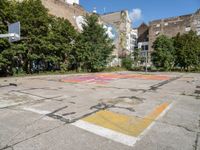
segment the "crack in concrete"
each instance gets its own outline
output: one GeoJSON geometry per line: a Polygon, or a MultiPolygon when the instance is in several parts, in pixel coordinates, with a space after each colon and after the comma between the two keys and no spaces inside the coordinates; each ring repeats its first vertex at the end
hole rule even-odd
{"type": "Polygon", "coordinates": [[[179,77],[175,77],[165,81],[159,83],[151,86],[150,87],[149,89],[140,89],[126,88],[112,87],[102,86],[98,86],[96,87],[105,88],[109,88],[113,89],[126,90],[137,92],[141,92],[145,93],[151,91],[155,91],[159,88],[165,85],[181,78],[183,77],[181,76],[177,76],[179,77]]]}
{"type": "Polygon", "coordinates": [[[154,90],[153,91],[156,90],[161,87],[167,84],[176,80],[180,79],[182,76],[178,76],[180,77],[175,77],[165,81],[159,83],[152,86],[151,86],[149,90],[152,90],[150,91],[154,90]]]}
{"type": "Polygon", "coordinates": [[[57,113],[58,112],[64,109],[68,108],[68,106],[64,106],[64,107],[59,108],[50,113],[51,114],[57,113]]]}
{"type": "Polygon", "coordinates": [[[38,95],[26,92],[20,91],[14,91],[14,90],[8,93],[14,92],[17,92],[23,94],[29,95],[41,98],[47,98],[39,95],[38,95]]]}
{"type": "Polygon", "coordinates": [[[8,85],[0,85],[0,88],[8,87],[12,86],[17,87],[17,84],[13,83],[9,83],[8,85]]]}
{"type": "Polygon", "coordinates": [[[134,111],[136,110],[130,107],[126,107],[116,106],[112,106],[112,108],[113,108],[125,109],[132,112],[136,112],[134,111]]]}
{"type": "Polygon", "coordinates": [[[184,129],[189,132],[196,132],[194,130],[190,129],[187,127],[180,125],[176,125],[176,126],[184,129]]]}
{"type": "Polygon", "coordinates": [[[110,108],[114,108],[125,109],[132,112],[136,112],[135,111],[133,108],[129,107],[115,106],[115,104],[111,105],[109,105],[104,103],[100,103],[94,106],[90,107],[90,109],[96,109],[100,111],[100,110],[104,110],[110,108]]]}
{"type": "Polygon", "coordinates": [[[199,131],[196,135],[195,144],[194,146],[193,144],[194,150],[198,150],[198,146],[199,148],[198,143],[200,137],[200,133],[199,131]]]}
{"type": "Polygon", "coordinates": [[[76,112],[69,112],[71,113],[66,113],[62,114],[62,116],[66,116],[76,114],[76,112]]]}
{"type": "Polygon", "coordinates": [[[140,89],[126,88],[113,87],[109,86],[98,86],[96,87],[101,88],[114,89],[123,90],[127,90],[137,92],[142,91],[140,92],[144,92],[147,90],[145,89],[140,89]]]}
{"type": "Polygon", "coordinates": [[[69,124],[70,120],[63,117],[63,116],[51,113],[46,115],[47,116],[54,119],[58,120],[67,124],[68,122],[69,124]]]}
{"type": "Polygon", "coordinates": [[[144,98],[142,98],[135,96],[124,96],[120,97],[117,97],[118,100],[118,98],[121,99],[127,99],[125,98],[131,99],[135,99],[140,101],[143,102],[144,98]]]}
{"type": "MultiPolygon", "coordinates": [[[[195,141],[194,150],[198,150],[199,148],[199,142],[200,136],[200,132],[197,132],[195,141]]],[[[199,119],[198,123],[199,131],[200,129],[200,121],[199,119]]],[[[200,117],[200,116],[199,115],[199,117],[200,117]]]]}
{"type": "Polygon", "coordinates": [[[32,136],[19,141],[14,143],[10,145],[9,146],[10,141],[8,144],[5,144],[7,145],[2,148],[0,150],[4,150],[10,148],[11,148],[19,144],[34,138],[47,133],[52,131],[60,127],[66,125],[64,124],[57,126],[47,130],[43,132],[38,133],[32,136]]]}
{"type": "MultiPolygon", "coordinates": [[[[21,103],[9,106],[3,107],[0,108],[0,110],[3,109],[8,109],[20,106],[27,104],[30,104],[34,102],[32,101],[28,102],[30,101],[22,103],[21,103]]],[[[44,98],[40,99],[33,103],[35,104],[40,103],[47,100],[53,100],[60,101],[55,98],[59,98],[62,96],[55,96],[57,97],[44,98]]]]}

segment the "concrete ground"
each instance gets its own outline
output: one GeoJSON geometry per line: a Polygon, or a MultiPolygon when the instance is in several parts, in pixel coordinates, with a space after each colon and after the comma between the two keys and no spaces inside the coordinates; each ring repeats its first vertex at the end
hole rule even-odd
{"type": "Polygon", "coordinates": [[[95,74],[73,75],[35,76],[31,77],[3,78],[0,79],[0,150],[200,150],[200,74],[184,73],[152,73],[148,74],[132,72],[119,72],[117,73],[101,73],[95,74]]]}

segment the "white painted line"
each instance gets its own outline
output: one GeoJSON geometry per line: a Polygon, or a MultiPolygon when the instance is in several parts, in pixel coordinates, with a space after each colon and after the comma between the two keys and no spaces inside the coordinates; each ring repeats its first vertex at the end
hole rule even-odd
{"type": "Polygon", "coordinates": [[[164,116],[171,108],[173,105],[173,103],[172,103],[158,116],[145,130],[139,135],[138,140],[139,140],[145,135],[146,135],[149,130],[155,125],[157,120],[164,116]]]}
{"type": "Polygon", "coordinates": [[[29,111],[39,114],[45,115],[51,113],[50,111],[39,110],[32,108],[31,108],[26,107],[22,109],[28,111],[29,111]]]}
{"type": "Polygon", "coordinates": [[[82,120],[80,120],[72,124],[73,125],[85,130],[86,130],[93,133],[106,138],[114,141],[117,142],[124,144],[128,146],[134,146],[135,142],[136,144],[137,138],[132,136],[127,135],[117,132],[114,131],[106,128],[95,125],[82,120]]]}

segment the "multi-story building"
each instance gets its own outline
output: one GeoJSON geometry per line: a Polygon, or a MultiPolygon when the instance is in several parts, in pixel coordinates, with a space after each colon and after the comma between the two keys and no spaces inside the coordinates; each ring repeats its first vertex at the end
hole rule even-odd
{"type": "Polygon", "coordinates": [[[151,54],[153,50],[152,45],[154,44],[153,43],[159,35],[165,35],[169,37],[173,37],[177,35],[178,33],[182,34],[187,33],[191,30],[196,31],[198,36],[199,34],[200,36],[200,9],[195,12],[196,13],[191,14],[174,17],[156,20],[151,21],[148,25],[144,23],[141,24],[138,28],[138,49],[139,47],[142,51],[141,55],[145,57],[148,57],[148,63],[151,63],[151,54]]]}
{"type": "Polygon", "coordinates": [[[108,34],[114,41],[115,49],[112,55],[116,58],[113,59],[113,61],[111,64],[112,66],[121,65],[121,58],[131,54],[132,50],[132,38],[134,33],[132,31],[132,23],[127,10],[123,10],[123,11],[114,12],[110,13],[107,13],[99,16],[101,21],[107,29],[108,30],[108,34]]]}
{"type": "Polygon", "coordinates": [[[115,33],[114,40],[116,49],[115,54],[118,55],[120,56],[118,57],[122,57],[122,56],[127,54],[130,53],[131,49],[130,47],[131,47],[130,43],[131,39],[131,29],[132,31],[131,25],[131,21],[127,10],[122,11],[116,12],[104,14],[100,16],[101,19],[104,25],[109,27],[112,28],[114,35],[115,33]]]}
{"type": "Polygon", "coordinates": [[[189,32],[191,30],[196,31],[199,36],[200,34],[200,9],[195,12],[196,13],[175,17],[169,18],[157,20],[151,21],[149,24],[149,47],[150,53],[153,49],[152,48],[153,43],[158,36],[161,35],[165,35],[169,37],[172,37],[177,35],[177,33],[179,33],[181,34],[189,32]]]}
{"type": "Polygon", "coordinates": [[[138,34],[138,30],[135,28],[134,27],[131,31],[131,36],[130,34],[131,37],[130,44],[130,48],[133,52],[134,50],[137,46],[138,34]]]}
{"type": "MultiPolygon", "coordinates": [[[[102,15],[98,15],[100,16],[100,23],[102,23],[106,29],[109,36],[109,37],[113,39],[115,47],[115,49],[112,55],[115,57],[114,61],[112,62],[112,66],[121,65],[120,57],[124,57],[130,54],[133,50],[135,46],[137,37],[137,32],[133,30],[132,29],[132,23],[127,10],[123,10],[123,11],[108,13],[102,15]]],[[[43,5],[48,9],[50,14],[59,17],[67,19],[78,31],[82,31],[82,24],[85,22],[84,17],[88,14],[90,14],[79,4],[79,0],[41,0],[43,5]]],[[[97,13],[96,9],[93,13],[97,13]]]]}
{"type": "Polygon", "coordinates": [[[48,9],[50,14],[55,16],[67,19],[77,30],[81,30],[81,25],[80,25],[83,20],[83,16],[86,16],[87,12],[79,3],[79,0],[42,0],[43,5],[48,9]]]}
{"type": "Polygon", "coordinates": [[[139,49],[141,49],[141,53],[142,57],[146,57],[147,54],[148,56],[149,44],[149,26],[147,24],[143,23],[138,27],[138,40],[137,38],[138,43],[137,44],[139,49]]]}

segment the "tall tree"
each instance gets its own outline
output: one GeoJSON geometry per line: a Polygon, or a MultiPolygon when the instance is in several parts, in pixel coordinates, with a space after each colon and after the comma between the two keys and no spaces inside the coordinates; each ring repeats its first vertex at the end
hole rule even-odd
{"type": "Polygon", "coordinates": [[[69,66],[66,66],[70,51],[73,47],[75,42],[76,32],[68,20],[61,18],[54,17],[49,15],[47,10],[42,4],[41,0],[24,0],[20,2],[14,0],[10,1],[4,0],[0,0],[0,30],[3,34],[7,32],[7,22],[13,23],[12,22],[21,21],[21,41],[13,44],[8,43],[8,41],[0,39],[0,74],[12,74],[13,68],[23,68],[24,72],[31,73],[40,69],[44,71],[51,70],[60,69],[60,66],[66,68],[69,66]]]}
{"type": "Polygon", "coordinates": [[[45,62],[59,65],[63,71],[67,71],[69,67],[69,63],[70,53],[74,46],[77,33],[76,31],[69,21],[62,18],[60,18],[52,17],[49,26],[49,32],[45,42],[44,45],[43,44],[45,51],[44,49],[45,62]]]}
{"type": "Polygon", "coordinates": [[[174,51],[173,40],[164,35],[162,35],[158,37],[153,44],[153,48],[154,50],[152,54],[151,55],[153,64],[157,67],[162,68],[166,70],[170,70],[174,65],[174,51]]]}
{"type": "MultiPolygon", "coordinates": [[[[7,39],[0,39],[0,76],[10,74],[12,74],[12,65],[13,57],[15,53],[11,48],[11,44],[9,43],[7,39]]],[[[14,11],[12,10],[15,10],[14,2],[12,2],[5,0],[1,0],[0,3],[0,34],[4,34],[8,33],[8,24],[12,22],[14,19],[14,11]]]]}
{"type": "Polygon", "coordinates": [[[77,42],[76,47],[73,53],[74,59],[75,66],[81,68],[82,70],[93,71],[91,72],[98,71],[99,71],[105,68],[108,63],[108,60],[114,48],[113,43],[113,42],[108,36],[106,33],[105,28],[104,30],[103,25],[99,24],[99,19],[97,15],[94,14],[86,16],[85,20],[85,24],[83,24],[83,30],[79,37],[77,42]]]}
{"type": "Polygon", "coordinates": [[[21,30],[22,40],[20,43],[22,47],[24,48],[19,50],[20,55],[22,55],[24,62],[23,68],[27,73],[31,73],[36,65],[34,63],[42,59],[43,57],[43,46],[42,48],[45,39],[43,38],[48,35],[49,23],[49,18],[47,9],[43,6],[41,0],[24,0],[24,1],[16,3],[16,15],[17,15],[16,19],[21,22],[21,30]]]}
{"type": "Polygon", "coordinates": [[[189,33],[181,35],[180,34],[176,34],[178,35],[174,37],[174,45],[176,52],[175,50],[176,58],[176,65],[177,65],[184,69],[184,70],[192,68],[194,69],[200,67],[200,37],[198,36],[197,36],[196,32],[192,31],[189,32],[189,33]]]}
{"type": "Polygon", "coordinates": [[[138,64],[141,60],[141,49],[139,48],[135,48],[133,52],[134,61],[134,65],[137,66],[138,66],[138,64]]]}

